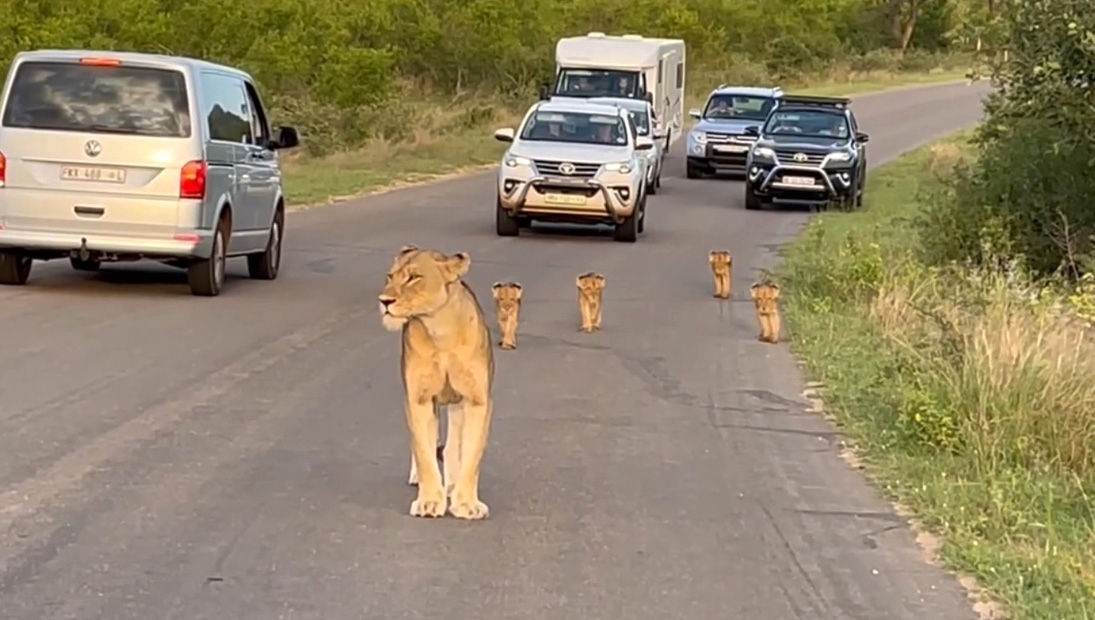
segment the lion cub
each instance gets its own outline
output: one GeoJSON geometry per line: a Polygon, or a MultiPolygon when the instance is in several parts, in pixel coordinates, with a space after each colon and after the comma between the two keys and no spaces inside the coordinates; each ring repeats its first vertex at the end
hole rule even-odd
{"type": "Polygon", "coordinates": [[[492,285],[492,291],[497,307],[497,319],[501,335],[499,346],[503,349],[511,350],[517,347],[516,333],[522,296],[522,287],[519,283],[513,282],[504,283],[497,282],[492,285]]]}
{"type": "Polygon", "coordinates": [[[780,292],[779,286],[773,283],[756,283],[751,286],[751,295],[753,300],[760,329],[759,340],[763,342],[778,343],[781,325],[777,300],[780,292]]]}
{"type": "Polygon", "coordinates": [[[576,280],[581,318],[581,330],[588,333],[600,329],[602,322],[602,296],[605,285],[605,279],[603,275],[592,272],[587,272],[578,276],[576,280]]]}
{"type": "Polygon", "coordinates": [[[732,258],[728,250],[712,250],[709,255],[709,261],[713,274],[715,282],[715,297],[725,299],[730,298],[731,284],[731,278],[732,258]]]}

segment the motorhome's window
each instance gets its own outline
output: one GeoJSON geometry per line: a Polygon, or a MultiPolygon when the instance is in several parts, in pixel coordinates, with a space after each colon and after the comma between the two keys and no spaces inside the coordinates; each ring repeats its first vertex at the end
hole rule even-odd
{"type": "Polygon", "coordinates": [[[676,88],[683,88],[684,72],[684,65],[682,61],[677,64],[676,75],[676,88]]]}
{"type": "Polygon", "coordinates": [[[628,143],[626,128],[622,118],[615,116],[588,114],[587,113],[538,111],[529,117],[521,133],[521,140],[529,141],[562,142],[623,146],[628,143]]]}
{"type": "Polygon", "coordinates": [[[4,127],[170,137],[187,137],[192,134],[185,77],[180,71],[128,66],[103,66],[62,62],[29,62],[20,63],[11,87],[3,122],[4,127]]]}
{"type": "Polygon", "coordinates": [[[838,112],[810,110],[788,110],[775,112],[767,123],[765,129],[765,133],[773,135],[792,135],[808,137],[824,137],[847,138],[849,134],[848,124],[844,115],[838,112]]]}
{"type": "Polygon", "coordinates": [[[715,94],[709,100],[703,115],[707,118],[721,119],[765,120],[775,104],[774,98],[723,94],[715,94]]]}
{"type": "Polygon", "coordinates": [[[659,60],[658,67],[657,81],[660,86],[663,82],[664,60],[659,60]]]}
{"type": "Polygon", "coordinates": [[[564,69],[560,72],[556,87],[555,94],[564,96],[583,97],[621,97],[636,98],[640,96],[640,86],[638,76],[635,72],[627,71],[575,69],[564,69]]]}

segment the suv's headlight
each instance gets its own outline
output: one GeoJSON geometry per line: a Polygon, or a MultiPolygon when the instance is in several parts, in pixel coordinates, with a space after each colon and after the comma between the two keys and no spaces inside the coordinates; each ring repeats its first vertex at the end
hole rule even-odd
{"type": "Polygon", "coordinates": [[[703,144],[707,142],[707,133],[700,131],[693,131],[692,134],[694,141],[699,144],[703,144]]]}
{"type": "Polygon", "coordinates": [[[852,159],[852,154],[848,152],[844,151],[839,151],[828,154],[828,163],[846,163],[852,159]]]}
{"type": "Polygon", "coordinates": [[[772,148],[760,146],[762,147],[755,147],[752,152],[754,158],[764,160],[771,161],[775,161],[775,153],[772,148]]]}
{"type": "Polygon", "coordinates": [[[629,174],[632,168],[630,162],[619,162],[615,163],[604,164],[604,170],[611,172],[618,172],[624,174],[629,174]]]}
{"type": "Polygon", "coordinates": [[[532,161],[528,158],[517,156],[513,156],[505,158],[505,165],[509,167],[528,166],[532,166],[532,161]]]}

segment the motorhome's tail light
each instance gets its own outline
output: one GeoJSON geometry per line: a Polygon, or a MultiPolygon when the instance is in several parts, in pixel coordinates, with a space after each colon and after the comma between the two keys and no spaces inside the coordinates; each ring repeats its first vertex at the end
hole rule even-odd
{"type": "Polygon", "coordinates": [[[6,159],[2,152],[0,152],[0,188],[5,187],[6,183],[6,159]]]}
{"type": "Polygon", "coordinates": [[[205,161],[201,160],[195,160],[187,163],[182,167],[180,181],[179,197],[191,199],[203,199],[205,195],[207,172],[207,165],[205,161]]]}

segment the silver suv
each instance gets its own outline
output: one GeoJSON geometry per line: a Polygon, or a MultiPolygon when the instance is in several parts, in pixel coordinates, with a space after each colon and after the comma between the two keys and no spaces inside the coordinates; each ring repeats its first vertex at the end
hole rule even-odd
{"type": "Polygon", "coordinates": [[[616,241],[634,242],[644,228],[647,193],[647,152],[655,146],[650,136],[639,136],[628,111],[620,107],[576,101],[553,101],[535,103],[526,114],[519,132],[507,128],[496,130],[495,139],[512,144],[503,156],[497,180],[496,226],[498,236],[514,236],[532,220],[614,224],[616,241]]]}
{"type": "Polygon", "coordinates": [[[187,269],[191,293],[213,297],[222,290],[226,257],[246,255],[251,278],[274,279],[279,270],[284,229],[284,198],[277,150],[297,146],[298,134],[292,127],[280,127],[275,137],[253,79],[240,70],[187,58],[129,53],[74,51],[37,51],[18,54],[11,65],[0,102],[0,283],[25,285],[34,261],[68,257],[76,270],[96,270],[105,261],[151,259],[187,269]]]}

